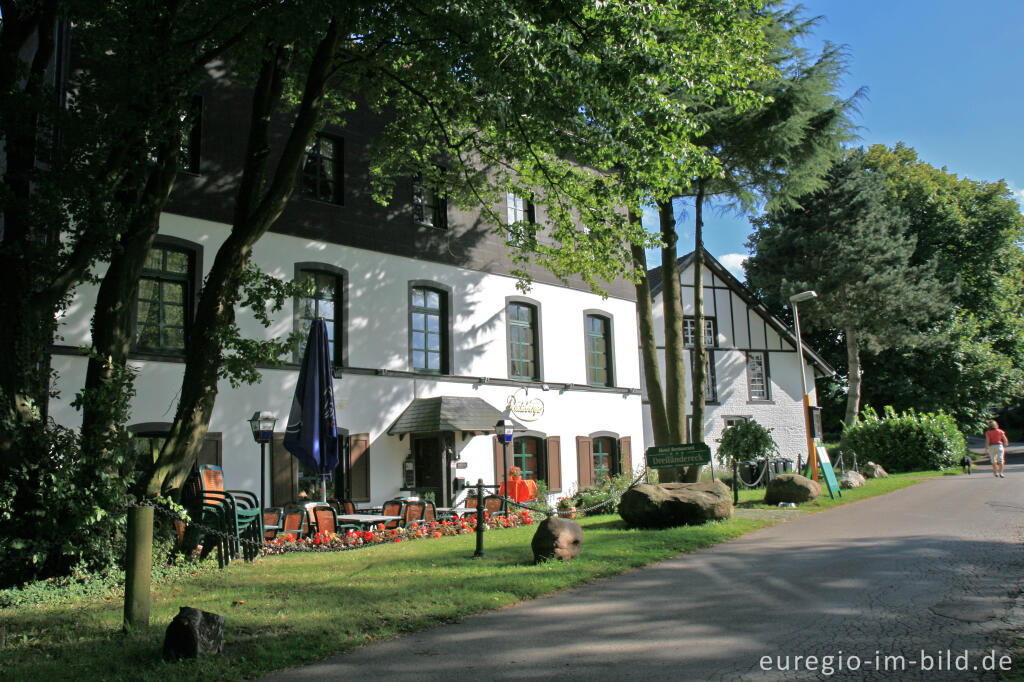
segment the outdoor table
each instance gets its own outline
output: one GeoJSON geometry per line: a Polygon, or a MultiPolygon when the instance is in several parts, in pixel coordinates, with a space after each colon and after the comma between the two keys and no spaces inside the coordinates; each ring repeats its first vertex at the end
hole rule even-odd
{"type": "Polygon", "coordinates": [[[436,510],[439,516],[461,516],[468,513],[475,513],[476,509],[468,507],[437,507],[436,510]]]}
{"type": "Polygon", "coordinates": [[[400,520],[401,516],[390,515],[368,514],[347,514],[337,516],[340,523],[351,523],[359,525],[363,527],[400,520]]]}

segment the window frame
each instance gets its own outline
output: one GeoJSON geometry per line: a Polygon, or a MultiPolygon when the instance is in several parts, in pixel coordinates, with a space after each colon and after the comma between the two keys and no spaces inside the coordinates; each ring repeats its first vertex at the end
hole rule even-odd
{"type": "Polygon", "coordinates": [[[344,139],[340,136],[321,132],[316,135],[311,147],[304,151],[305,158],[299,171],[299,189],[298,194],[305,199],[340,206],[344,206],[344,139]],[[330,187],[323,171],[324,165],[324,157],[320,149],[323,140],[329,140],[334,146],[334,156],[331,160],[335,179],[334,187],[330,187]],[[308,168],[313,157],[311,148],[315,148],[315,157],[316,161],[314,182],[315,190],[307,189],[307,178],[310,174],[308,168]],[[329,197],[322,190],[325,184],[330,191],[329,197]]]}
{"type": "Polygon", "coordinates": [[[532,480],[547,482],[546,459],[546,445],[545,436],[532,432],[514,436],[511,446],[512,461],[511,466],[520,466],[523,480],[532,480]],[[519,463],[520,459],[530,456],[526,454],[521,454],[516,452],[517,447],[521,442],[525,443],[525,441],[530,441],[536,443],[536,452],[533,456],[537,463],[536,470],[529,472],[533,474],[534,478],[529,479],[527,474],[529,470],[519,463]]]}
{"type": "MultiPolygon", "coordinates": [[[[203,246],[197,243],[169,235],[157,235],[149,250],[156,248],[176,251],[185,254],[188,260],[188,271],[182,278],[170,278],[161,281],[177,281],[184,282],[186,286],[183,296],[184,314],[184,339],[183,348],[179,350],[156,347],[143,347],[138,344],[139,324],[139,296],[141,291],[137,290],[132,302],[131,321],[131,355],[135,357],[150,357],[158,359],[176,359],[183,360],[188,348],[190,333],[201,287],[203,246]]],[[[145,278],[146,272],[144,268],[139,281],[145,278]]]]}
{"type": "Polygon", "coordinates": [[[425,181],[421,173],[413,178],[412,183],[411,201],[412,215],[414,222],[418,225],[443,230],[447,230],[449,226],[448,215],[447,197],[430,188],[425,181]],[[426,219],[429,214],[430,220],[426,219]]]}
{"type": "MultiPolygon", "coordinates": [[[[714,349],[706,348],[707,359],[705,397],[705,404],[718,404],[717,380],[714,349]],[[710,391],[711,395],[707,395],[710,391]]],[[[693,384],[693,373],[695,366],[695,351],[691,350],[690,355],[691,381],[691,387],[693,384]]]]}
{"type": "MultiPolygon", "coordinates": [[[[304,274],[308,273],[329,275],[335,277],[335,317],[333,321],[334,327],[334,351],[332,355],[332,365],[341,368],[349,366],[348,346],[349,296],[348,298],[349,275],[347,270],[338,266],[321,262],[296,262],[294,266],[294,279],[299,282],[304,274]]],[[[300,331],[302,320],[302,298],[296,297],[293,301],[293,330],[300,331]]],[[[300,345],[293,356],[296,363],[301,363],[303,346],[300,345]]],[[[300,344],[304,344],[306,339],[301,339],[300,344]]]]}
{"type": "MultiPolygon", "coordinates": [[[[718,348],[717,340],[718,336],[717,320],[715,316],[704,316],[705,330],[705,346],[708,348],[718,348]],[[711,335],[709,340],[708,336],[709,330],[711,335]]],[[[682,326],[684,348],[694,348],[694,324],[695,320],[694,316],[684,316],[682,326]]]]}
{"type": "Polygon", "coordinates": [[[619,444],[617,435],[607,432],[598,432],[588,436],[591,442],[591,476],[592,484],[596,484],[601,480],[595,467],[596,459],[599,454],[607,456],[608,460],[607,476],[612,477],[618,475],[620,466],[619,448],[619,444]],[[598,441],[610,443],[610,451],[607,453],[598,453],[598,441]]]}
{"type": "Polygon", "coordinates": [[[506,326],[506,346],[508,379],[518,381],[531,381],[536,382],[543,381],[544,369],[542,360],[543,356],[542,333],[542,308],[540,302],[526,297],[512,296],[506,297],[504,310],[506,326]],[[534,356],[535,376],[517,375],[513,373],[513,328],[521,325],[512,321],[510,311],[512,305],[521,305],[532,309],[534,318],[531,327],[534,336],[533,351],[534,356]]]}
{"type": "Polygon", "coordinates": [[[769,355],[767,351],[755,351],[749,350],[745,352],[745,373],[747,382],[748,398],[748,402],[757,403],[769,403],[773,401],[771,386],[770,370],[769,363],[769,355]],[[751,367],[750,361],[753,355],[759,355],[762,359],[761,369],[763,374],[762,379],[764,387],[764,398],[757,398],[753,395],[751,367]]]}
{"type": "Polygon", "coordinates": [[[583,310],[584,331],[583,335],[584,343],[584,356],[587,385],[597,387],[615,387],[615,373],[616,364],[614,360],[614,331],[613,316],[605,311],[594,309],[583,310]],[[606,345],[606,369],[607,378],[605,383],[592,382],[590,358],[591,352],[589,340],[593,336],[590,332],[588,323],[591,317],[603,320],[606,325],[604,337],[606,345]]]}
{"type": "Polygon", "coordinates": [[[725,415],[722,417],[723,421],[723,431],[739,423],[743,423],[751,421],[754,417],[751,415],[725,415]]]}
{"type": "Polygon", "coordinates": [[[441,376],[450,375],[453,370],[454,362],[452,345],[453,331],[453,321],[452,288],[432,280],[409,280],[407,288],[407,335],[408,358],[410,371],[419,374],[441,376]],[[413,316],[414,312],[413,295],[416,289],[430,290],[439,294],[439,305],[440,355],[440,368],[436,371],[425,368],[416,368],[414,360],[413,331],[413,316]]]}
{"type": "Polygon", "coordinates": [[[515,225],[521,223],[536,225],[536,206],[528,196],[517,194],[511,190],[507,190],[505,203],[506,211],[506,243],[511,244],[526,243],[519,231],[513,229],[515,225]],[[516,208],[515,204],[519,200],[522,204],[522,208],[516,208]],[[513,220],[518,214],[523,217],[513,220]]]}

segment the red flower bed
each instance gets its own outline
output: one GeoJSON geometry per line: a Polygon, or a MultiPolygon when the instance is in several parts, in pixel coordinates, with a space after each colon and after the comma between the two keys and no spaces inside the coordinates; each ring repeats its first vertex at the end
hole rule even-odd
{"type": "MultiPolygon", "coordinates": [[[[356,530],[350,529],[343,533],[318,532],[312,536],[300,539],[294,534],[290,534],[265,541],[264,554],[280,554],[296,551],[336,551],[389,542],[397,543],[421,539],[436,539],[449,536],[471,533],[476,531],[476,516],[461,519],[412,524],[409,528],[400,528],[387,530],[381,525],[374,530],[356,530]]],[[[507,516],[493,517],[485,512],[485,522],[487,530],[492,530],[533,524],[533,518],[527,509],[507,516]]]]}

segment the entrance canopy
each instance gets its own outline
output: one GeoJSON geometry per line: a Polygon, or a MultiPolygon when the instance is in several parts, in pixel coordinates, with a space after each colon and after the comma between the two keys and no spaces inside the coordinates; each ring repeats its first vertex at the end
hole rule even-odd
{"type": "MultiPolygon", "coordinates": [[[[414,399],[387,431],[388,435],[403,435],[407,433],[450,432],[458,431],[476,433],[493,433],[496,422],[509,417],[505,414],[481,398],[444,396],[440,397],[414,399]]],[[[513,420],[514,430],[526,431],[523,425],[513,420]]]]}

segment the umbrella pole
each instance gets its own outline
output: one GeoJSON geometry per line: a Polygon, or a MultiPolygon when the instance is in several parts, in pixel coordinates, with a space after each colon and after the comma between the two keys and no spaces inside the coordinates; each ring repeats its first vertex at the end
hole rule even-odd
{"type": "Polygon", "coordinates": [[[327,497],[326,484],[328,475],[321,472],[321,502],[325,504],[327,503],[327,497]]]}

